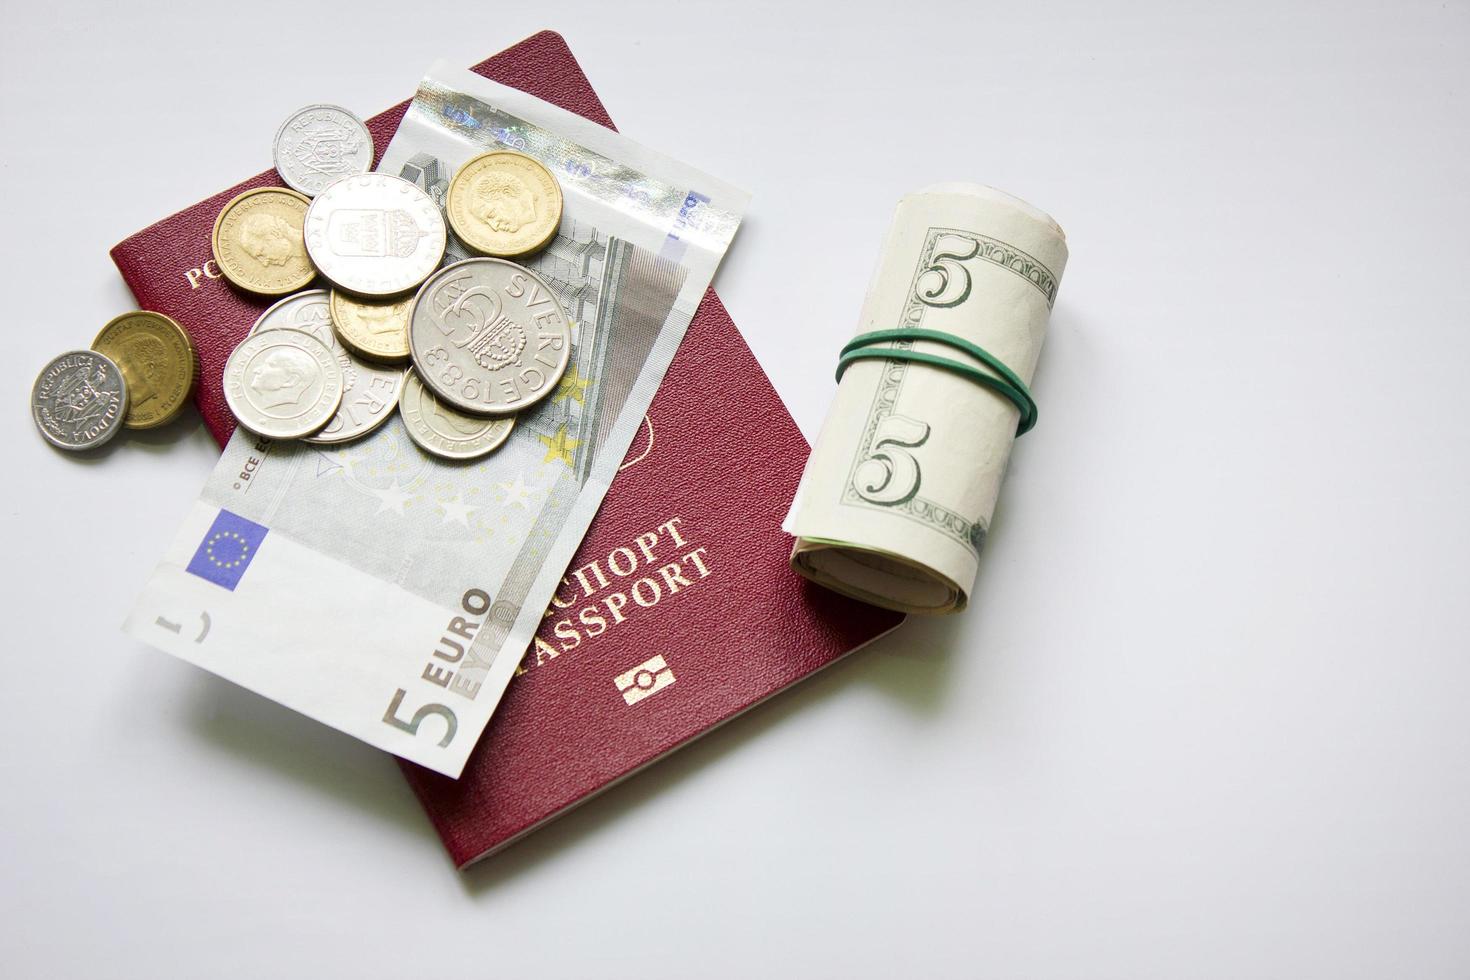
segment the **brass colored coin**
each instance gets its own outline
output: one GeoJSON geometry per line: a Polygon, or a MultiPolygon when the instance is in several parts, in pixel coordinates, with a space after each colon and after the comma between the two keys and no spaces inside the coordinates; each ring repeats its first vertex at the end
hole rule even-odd
{"type": "Polygon", "coordinates": [[[290,189],[270,187],[246,191],[225,205],[214,224],[211,243],[216,264],[227,279],[239,288],[261,295],[283,295],[307,287],[316,276],[316,270],[307,254],[303,231],[305,215],[311,199],[290,189]]]}
{"type": "Polygon", "coordinates": [[[118,316],[105,325],[92,344],[92,349],[108,357],[120,367],[129,393],[129,404],[123,423],[127,428],[146,429],[161,426],[176,418],[188,400],[196,375],[196,353],[188,335],[175,321],[165,315],[148,311],[135,311],[118,316]]]}
{"type": "Polygon", "coordinates": [[[357,298],[334,289],[330,298],[330,315],[338,340],[352,352],[367,359],[393,363],[406,363],[410,355],[408,335],[413,296],[388,301],[371,301],[357,298]]]}
{"type": "Polygon", "coordinates": [[[530,254],[544,248],[558,232],[562,211],[562,193],[556,178],[541,163],[526,155],[509,151],[492,151],[471,158],[458,169],[447,190],[446,215],[455,233],[469,248],[489,256],[513,258],[530,254]]]}

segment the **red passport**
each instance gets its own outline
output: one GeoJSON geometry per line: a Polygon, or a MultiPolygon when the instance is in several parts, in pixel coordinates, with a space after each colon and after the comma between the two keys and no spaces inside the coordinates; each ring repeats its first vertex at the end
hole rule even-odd
{"type": "MultiPolygon", "coordinates": [[[[809,447],[712,289],[697,311],[640,431],[512,683],[458,781],[403,762],[404,772],[455,862],[462,867],[499,849],[634,772],[896,626],[903,617],[827,593],[789,570],[790,541],[778,528],[808,455],[809,447]]],[[[229,289],[209,260],[211,225],[223,204],[243,189],[280,183],[272,170],[149,227],[116,246],[111,255],[142,307],[168,314],[187,329],[200,352],[201,376],[195,399],[212,434],[223,445],[236,424],[222,398],[223,362],[268,303],[229,289]]],[[[610,118],[560,35],[548,30],[475,66],[473,70],[612,128],[610,118]]],[[[378,147],[386,147],[406,107],[406,102],[367,121],[378,147]]]]}

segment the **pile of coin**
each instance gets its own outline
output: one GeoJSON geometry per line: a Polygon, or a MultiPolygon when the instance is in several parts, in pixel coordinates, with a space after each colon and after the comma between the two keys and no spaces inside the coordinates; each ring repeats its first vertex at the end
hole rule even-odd
{"type": "Polygon", "coordinates": [[[256,294],[286,296],[265,312],[230,358],[225,371],[225,399],[241,425],[260,435],[334,444],[361,437],[385,422],[396,405],[411,437],[423,450],[445,458],[469,459],[491,452],[507,439],[518,413],[552,392],[569,362],[571,325],[547,283],[507,258],[529,255],[550,243],[560,224],[562,195],[555,177],[537,161],[519,153],[495,151],[474,157],[460,168],[449,187],[444,213],[429,195],[409,181],[368,170],[374,156],[368,130],[345,109],[317,105],[293,114],[277,135],[276,168],[290,189],[270,188],[248,191],[228,203],[216,221],[212,244],[219,270],[235,286],[256,294]],[[477,257],[442,268],[450,228],[477,257]],[[309,289],[319,275],[331,289],[309,289]]]}
{"type": "Polygon", "coordinates": [[[186,403],[195,380],[197,357],[187,334],[175,321],[159,313],[134,311],[115,318],[103,327],[89,350],[75,350],[57,356],[43,368],[32,389],[31,406],[34,421],[45,439],[64,451],[97,448],[113,439],[122,428],[149,429],[164,425],[178,416],[186,403]]]}
{"type": "MultiPolygon", "coordinates": [[[[443,210],[411,181],[370,171],[375,154],[371,134],[355,114],[336,106],[312,104],[292,114],[277,132],[273,160],[285,187],[253,188],[228,201],[214,223],[211,244],[216,266],[232,285],[251,294],[282,298],[263,313],[227,361],[223,379],[226,402],[240,424],[260,436],[334,445],[362,437],[385,422],[397,406],[413,441],[431,455],[464,460],[490,453],[508,439],[516,415],[553,392],[571,359],[571,324],[551,288],[532,271],[509,260],[537,253],[554,239],[560,224],[563,194],[555,177],[539,161],[520,153],[496,150],[473,157],[458,169],[449,186],[443,210]],[[450,229],[476,257],[442,267],[450,229]],[[320,276],[330,288],[312,288],[320,276]]],[[[32,397],[35,420],[48,440],[64,448],[90,448],[109,439],[119,427],[161,425],[180,410],[194,379],[194,352],[183,329],[159,313],[135,312],[111,322],[90,350],[61,355],[43,371],[32,397]]]]}

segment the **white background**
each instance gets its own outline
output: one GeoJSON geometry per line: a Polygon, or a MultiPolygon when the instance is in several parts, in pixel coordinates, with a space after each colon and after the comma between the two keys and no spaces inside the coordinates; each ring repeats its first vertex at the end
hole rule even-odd
{"type": "Polygon", "coordinates": [[[836,3],[437,3],[39,4],[5,0],[0,45],[0,266],[4,271],[4,681],[0,709],[0,971],[15,977],[181,976],[1432,978],[1470,977],[1470,332],[1469,9],[1466,3],[836,3]],[[978,179],[1022,196],[1060,220],[1073,248],[1035,385],[1042,421],[1018,446],[968,614],[914,623],[464,875],[454,870],[392,762],[358,743],[125,638],[117,627],[216,456],[196,417],[81,459],[50,451],[31,427],[25,400],[40,365],[132,305],[106,249],[141,226],[268,166],[275,127],[298,104],[331,100],[370,114],[406,96],[437,56],[468,65],[545,26],[563,31],[622,131],[753,191],[753,209],[716,283],[804,431],[815,434],[895,200],[933,180],[978,179]]]}

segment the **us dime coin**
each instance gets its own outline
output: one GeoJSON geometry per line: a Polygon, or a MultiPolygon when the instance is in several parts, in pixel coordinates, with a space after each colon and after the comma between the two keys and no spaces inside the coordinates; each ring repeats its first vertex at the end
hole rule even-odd
{"type": "Polygon", "coordinates": [[[455,233],[469,248],[487,255],[512,258],[536,252],[546,246],[557,232],[562,214],[562,194],[558,182],[548,169],[531,157],[511,151],[492,151],[471,158],[458,169],[447,191],[446,214],[455,233]]]}
{"type": "Polygon", "coordinates": [[[365,125],[350,111],[334,105],[319,104],[306,106],[291,114],[277,131],[274,144],[274,165],[282,180],[290,187],[308,196],[314,196],[342,177],[371,171],[374,153],[372,137],[365,125]]]}
{"type": "Polygon", "coordinates": [[[571,350],[571,324],[551,288],[528,269],[502,259],[472,258],[445,267],[427,281],[416,296],[410,325],[410,345],[413,364],[424,384],[449,405],[472,414],[512,414],[533,405],[553,391],[566,368],[571,350]]]}
{"type": "Polygon", "coordinates": [[[31,406],[34,421],[44,438],[53,445],[64,450],[83,450],[100,446],[112,439],[123,426],[128,404],[127,388],[121,369],[109,358],[95,351],[71,351],[58,356],[43,368],[32,389],[31,406]]]}
{"type": "Polygon", "coordinates": [[[461,460],[475,458],[489,454],[505,442],[514,426],[515,416],[494,418],[474,417],[458,412],[439,401],[422,383],[414,371],[410,368],[406,373],[403,394],[399,408],[411,439],[424,450],[441,458],[461,460]]]}
{"type": "Polygon", "coordinates": [[[291,328],[257,332],[245,338],[228,359],[223,378],[226,402],[240,424],[252,432],[270,438],[297,438],[318,432],[332,420],[342,400],[342,370],[330,349],[309,333],[291,328]]]}
{"type": "Polygon", "coordinates": [[[310,200],[302,194],[283,188],[259,188],[242,193],[227,203],[217,218],[212,231],[211,246],[215,261],[221,272],[230,282],[244,290],[263,295],[282,295],[306,287],[317,275],[305,248],[303,226],[310,200]]]}
{"type": "Polygon", "coordinates": [[[112,360],[122,370],[129,396],[124,423],[128,428],[147,429],[163,425],[177,417],[186,403],[196,377],[196,355],[191,341],[179,324],[163,314],[146,311],[135,311],[118,316],[105,325],[91,346],[112,360]]]}
{"type": "Polygon", "coordinates": [[[305,331],[330,349],[343,375],[341,402],[333,418],[320,432],[306,438],[307,442],[318,444],[335,444],[357,439],[376,429],[391,416],[401,394],[404,369],[366,363],[352,356],[340,343],[333,330],[327,290],[310,290],[283,299],[265,311],[252,327],[251,335],[266,331],[286,329],[305,331]]]}
{"type": "Polygon", "coordinates": [[[335,287],[364,296],[379,297],[397,295],[415,288],[440,265],[448,238],[442,214],[427,194],[409,181],[383,174],[374,173],[342,178],[314,198],[305,216],[305,248],[316,267],[335,287]]]}
{"type": "Polygon", "coordinates": [[[408,328],[412,296],[373,302],[357,298],[333,289],[330,300],[331,319],[339,340],[350,350],[365,358],[394,363],[403,363],[409,359],[408,328]]]}

